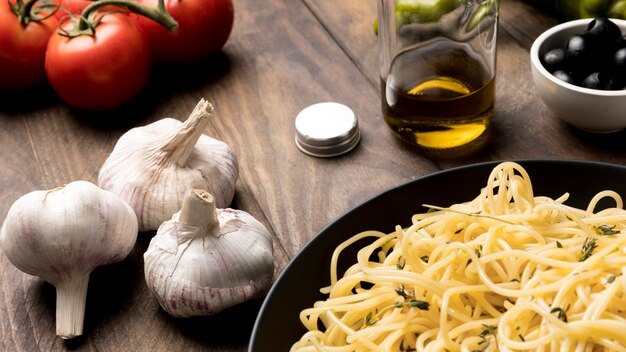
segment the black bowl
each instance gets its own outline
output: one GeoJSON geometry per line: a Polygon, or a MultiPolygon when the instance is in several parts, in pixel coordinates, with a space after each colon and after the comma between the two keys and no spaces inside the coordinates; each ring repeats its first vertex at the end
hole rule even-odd
{"type": "MultiPolygon", "coordinates": [[[[254,326],[249,346],[249,352],[286,351],[306,332],[299,319],[300,311],[313,305],[314,301],[326,299],[318,290],[330,283],[330,259],[334,249],[343,241],[364,230],[379,230],[387,233],[393,231],[396,225],[409,225],[413,214],[426,211],[422,204],[445,206],[472,200],[486,184],[489,174],[499,162],[489,162],[450,169],[422,177],[384,192],[356,207],[327,226],[305,246],[288,265],[271,288],[261,308],[254,326]]],[[[598,162],[557,160],[527,160],[518,162],[529,172],[535,194],[556,198],[567,192],[571,194],[566,204],[584,209],[593,196],[602,190],[611,189],[626,197],[626,167],[598,162]]],[[[356,261],[356,251],[372,241],[364,239],[342,252],[339,263],[340,274],[356,261]]],[[[600,207],[615,206],[611,204],[599,204],[600,207]]]]}

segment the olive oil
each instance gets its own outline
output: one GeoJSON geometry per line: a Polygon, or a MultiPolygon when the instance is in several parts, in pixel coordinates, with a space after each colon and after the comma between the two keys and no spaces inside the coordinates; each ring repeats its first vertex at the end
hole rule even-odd
{"type": "Polygon", "coordinates": [[[493,114],[495,94],[495,74],[489,71],[479,55],[472,54],[467,45],[441,41],[428,46],[415,49],[401,54],[392,61],[390,72],[386,80],[381,80],[383,114],[386,122],[397,135],[405,141],[429,149],[441,150],[460,147],[480,139],[486,132],[493,114]]]}

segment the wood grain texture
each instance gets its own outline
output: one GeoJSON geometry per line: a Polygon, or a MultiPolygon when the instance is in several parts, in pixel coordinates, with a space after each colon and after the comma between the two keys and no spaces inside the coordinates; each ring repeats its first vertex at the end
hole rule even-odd
{"type": "MultiPolygon", "coordinates": [[[[317,0],[279,1],[235,0],[235,29],[223,50],[200,64],[183,66],[156,65],[149,86],[130,104],[114,111],[95,114],[75,111],[62,103],[46,85],[26,94],[1,94],[0,101],[0,218],[4,219],[11,204],[21,195],[36,189],[48,189],[79,179],[96,182],[98,171],[119,137],[129,129],[169,116],[184,121],[200,98],[207,98],[217,108],[205,133],[231,145],[240,161],[240,172],[233,207],[246,210],[266,225],[273,235],[277,276],[292,257],[324,226],[354,206],[387,189],[432,172],[474,162],[528,158],[552,158],[598,160],[626,165],[626,132],[608,135],[593,135],[576,130],[554,118],[534,92],[530,74],[528,52],[535,37],[557,22],[519,0],[502,0],[498,52],[497,101],[491,140],[482,150],[462,158],[436,158],[403,144],[391,133],[381,118],[377,39],[371,28],[376,15],[376,2],[357,0],[317,0]],[[358,115],[363,139],[357,148],[345,156],[327,159],[314,158],[301,153],[294,145],[294,118],[302,108],[324,100],[348,104],[358,115]]],[[[261,299],[246,303],[210,317],[177,320],[167,315],[149,293],[143,278],[143,253],[154,233],[142,233],[132,254],[123,262],[95,270],[89,283],[84,337],[65,342],[54,335],[55,288],[38,278],[21,273],[0,253],[0,351],[245,351],[261,299]]]]}

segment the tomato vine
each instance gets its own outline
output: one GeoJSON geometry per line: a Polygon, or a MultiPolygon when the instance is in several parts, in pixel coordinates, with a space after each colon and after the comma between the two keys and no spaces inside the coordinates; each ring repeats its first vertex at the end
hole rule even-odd
{"type": "Polygon", "coordinates": [[[19,23],[25,26],[31,21],[35,22],[42,21],[52,16],[58,10],[59,6],[55,4],[41,4],[39,0],[29,0],[25,2],[22,0],[16,0],[14,3],[9,0],[7,0],[9,7],[13,13],[17,16],[19,23]]]}

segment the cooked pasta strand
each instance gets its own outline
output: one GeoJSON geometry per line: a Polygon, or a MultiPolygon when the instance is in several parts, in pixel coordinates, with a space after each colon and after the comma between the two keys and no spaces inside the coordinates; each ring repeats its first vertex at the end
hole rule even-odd
{"type": "Polygon", "coordinates": [[[331,261],[331,285],[323,290],[329,297],[300,312],[301,321],[308,331],[292,347],[291,352],[320,351],[612,351],[626,351],[626,213],[621,196],[613,191],[602,191],[591,199],[585,210],[566,205],[569,193],[555,199],[535,195],[528,173],[518,164],[506,161],[494,168],[479,195],[471,201],[446,207],[428,205],[431,211],[413,215],[411,227],[398,227],[389,234],[371,231],[355,235],[336,249],[331,261]],[[355,264],[342,275],[338,272],[337,259],[346,247],[365,237],[374,237],[372,243],[359,251],[355,264]],[[613,207],[596,211],[606,198],[613,207]]]}

